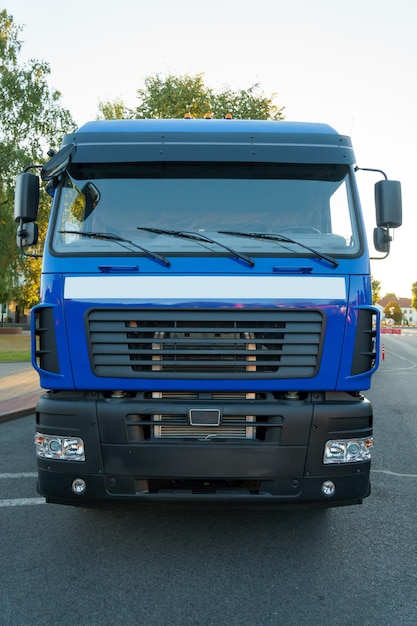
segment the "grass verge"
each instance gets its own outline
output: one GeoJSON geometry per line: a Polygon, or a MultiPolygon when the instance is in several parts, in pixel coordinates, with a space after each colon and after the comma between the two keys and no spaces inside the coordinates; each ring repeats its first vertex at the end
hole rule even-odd
{"type": "Polygon", "coordinates": [[[26,334],[9,335],[5,334],[6,335],[0,335],[0,362],[30,362],[31,358],[30,336],[26,334]]]}

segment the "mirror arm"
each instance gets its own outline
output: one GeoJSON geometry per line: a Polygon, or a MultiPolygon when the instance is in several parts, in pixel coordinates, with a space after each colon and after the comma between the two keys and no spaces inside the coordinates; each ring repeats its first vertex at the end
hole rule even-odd
{"type": "Polygon", "coordinates": [[[364,171],[380,173],[385,179],[386,180],[388,180],[388,178],[386,174],[383,170],[372,168],[364,168],[357,166],[355,166],[354,170],[355,172],[360,171],[364,171]]]}
{"type": "Polygon", "coordinates": [[[381,260],[386,259],[389,255],[390,251],[388,250],[385,255],[377,257],[369,257],[371,261],[372,260],[381,260]]]}
{"type": "Polygon", "coordinates": [[[28,166],[23,170],[23,172],[27,172],[31,170],[32,169],[37,169],[41,170],[43,166],[41,165],[34,165],[36,164],[28,166]]]}

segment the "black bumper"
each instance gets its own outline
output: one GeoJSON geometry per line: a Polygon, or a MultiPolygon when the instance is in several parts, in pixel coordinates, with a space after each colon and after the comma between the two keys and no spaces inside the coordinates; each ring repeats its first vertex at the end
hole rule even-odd
{"type": "Polygon", "coordinates": [[[74,395],[61,392],[42,396],[37,407],[37,427],[40,432],[65,436],[79,436],[85,441],[86,462],[75,462],[38,459],[38,491],[50,502],[86,507],[116,507],[129,504],[158,503],[261,506],[301,508],[326,507],[360,503],[370,492],[370,462],[335,465],[322,465],[324,443],[329,439],[372,436],[372,410],[369,402],[363,398],[338,400],[329,400],[322,394],[319,401],[307,400],[296,402],[273,401],[263,402],[260,409],[253,404],[251,411],[271,417],[271,435],[264,435],[262,440],[239,441],[221,440],[128,440],[125,416],[146,411],[147,403],[130,400],[119,402],[109,402],[95,394],[81,393],[74,395]],[[86,491],[76,496],[71,489],[73,481],[80,478],[86,482],[86,491]],[[336,493],[330,497],[323,493],[322,486],[325,481],[333,481],[336,493]]]}

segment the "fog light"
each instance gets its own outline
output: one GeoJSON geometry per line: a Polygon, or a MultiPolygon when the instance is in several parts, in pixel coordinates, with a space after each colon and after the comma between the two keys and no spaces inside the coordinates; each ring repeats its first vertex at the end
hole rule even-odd
{"type": "Polygon", "coordinates": [[[327,497],[330,497],[334,495],[335,491],[335,486],[333,482],[331,481],[326,481],[322,483],[321,489],[322,493],[327,497]]]}
{"type": "Polygon", "coordinates": [[[371,450],[373,446],[373,437],[368,437],[366,438],[331,440],[326,442],[324,450],[323,464],[348,463],[369,461],[371,458],[371,450]]]}
{"type": "Polygon", "coordinates": [[[72,487],[71,487],[74,494],[80,495],[84,493],[85,493],[87,486],[86,487],[86,482],[81,478],[76,478],[72,483],[72,487]]]}
{"type": "Polygon", "coordinates": [[[40,458],[69,461],[85,461],[85,454],[84,443],[82,439],[77,437],[63,437],[56,435],[52,435],[40,433],[36,433],[35,437],[36,455],[40,458]]]}

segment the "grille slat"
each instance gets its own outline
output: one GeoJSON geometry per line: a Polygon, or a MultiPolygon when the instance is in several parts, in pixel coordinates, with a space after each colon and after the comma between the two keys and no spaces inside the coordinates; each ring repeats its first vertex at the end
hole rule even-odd
{"type": "Polygon", "coordinates": [[[89,345],[93,370],[98,376],[128,378],[142,377],[149,378],[179,377],[186,373],[188,378],[203,378],[206,374],[213,378],[269,378],[308,377],[314,375],[319,365],[324,319],[319,310],[224,310],[195,310],[95,309],[88,312],[89,345]]]}
{"type": "MultiPolygon", "coordinates": [[[[179,438],[189,438],[206,439],[211,437],[222,438],[234,438],[253,439],[255,430],[253,426],[249,426],[246,424],[242,424],[242,416],[238,417],[228,416],[223,422],[222,426],[191,426],[185,418],[178,424],[178,417],[166,415],[153,415],[154,424],[153,429],[155,438],[179,438]],[[159,420],[163,423],[160,425],[156,424],[159,420]]],[[[245,419],[249,423],[253,423],[254,418],[249,416],[245,419]]]]}
{"type": "MultiPolygon", "coordinates": [[[[181,367],[186,365],[190,367],[213,367],[219,362],[218,358],[211,360],[202,358],[198,359],[186,358],[182,359],[178,358],[163,358],[163,367],[181,367]]],[[[287,366],[314,366],[316,362],[315,356],[294,356],[292,357],[288,355],[280,360],[280,367],[287,366]]],[[[102,355],[101,361],[98,357],[95,364],[114,365],[123,364],[125,360],[123,354],[116,358],[114,354],[112,359],[108,359],[106,355],[102,355]]],[[[135,367],[141,367],[145,368],[155,366],[155,361],[151,359],[140,359],[140,365],[135,365],[135,367]]],[[[271,362],[266,360],[256,359],[256,367],[271,367],[271,362]]],[[[238,366],[239,364],[243,367],[247,367],[247,361],[236,360],[232,361],[238,366]]],[[[220,360],[226,367],[231,361],[233,357],[230,357],[230,360],[220,360]]]]}

